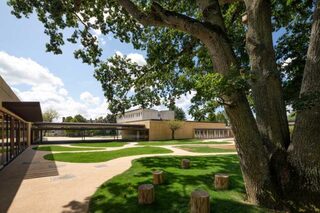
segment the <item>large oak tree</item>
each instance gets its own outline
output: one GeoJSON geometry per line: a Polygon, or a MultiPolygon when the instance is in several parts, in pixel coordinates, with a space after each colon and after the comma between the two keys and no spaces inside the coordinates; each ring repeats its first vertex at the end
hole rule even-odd
{"type": "Polygon", "coordinates": [[[194,0],[190,1],[162,0],[155,1],[145,0],[9,0],[14,15],[18,17],[25,16],[35,12],[39,20],[44,23],[45,32],[50,38],[46,49],[57,54],[62,53],[60,48],[65,42],[64,35],[68,36],[68,41],[74,43],[80,42],[83,48],[75,51],[75,57],[96,67],[95,76],[102,84],[112,112],[122,111],[134,105],[145,107],[162,103],[173,105],[176,98],[187,93],[192,93],[194,106],[203,107],[217,103],[223,105],[232,125],[247,193],[247,197],[250,202],[273,208],[289,208],[295,211],[300,208],[312,211],[320,208],[320,145],[319,141],[320,123],[320,1],[304,0],[282,0],[278,1],[264,0],[246,0],[242,1],[226,0],[194,0]],[[147,54],[147,65],[138,65],[125,56],[116,55],[106,60],[102,60],[102,50],[99,46],[99,39],[93,34],[93,30],[99,30],[105,35],[110,34],[124,42],[131,43],[137,49],[145,50],[147,54]],[[286,111],[286,103],[290,103],[297,111],[296,122],[293,134],[290,139],[286,111]],[[279,40],[275,51],[272,33],[279,29],[287,32],[279,40]],[[242,23],[241,18],[245,13],[247,17],[246,23],[242,23]],[[291,63],[287,64],[281,63],[290,59],[291,63]]]}

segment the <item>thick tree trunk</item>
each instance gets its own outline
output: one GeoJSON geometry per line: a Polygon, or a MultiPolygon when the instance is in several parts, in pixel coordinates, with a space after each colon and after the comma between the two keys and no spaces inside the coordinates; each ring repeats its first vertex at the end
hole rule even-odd
{"type": "MultiPolygon", "coordinates": [[[[239,91],[228,97],[223,97],[225,103],[225,109],[227,114],[230,119],[235,136],[237,149],[240,159],[240,164],[244,179],[248,200],[253,203],[260,204],[270,207],[276,207],[277,203],[271,197],[277,197],[277,193],[273,186],[269,170],[269,164],[268,155],[263,145],[264,144],[255,119],[254,118],[247,100],[244,93],[239,91]]],[[[229,75],[233,67],[238,67],[235,55],[225,34],[223,37],[216,34],[217,33],[212,33],[209,40],[204,40],[212,59],[214,67],[214,71],[218,72],[224,75],[229,75]]],[[[197,2],[201,10],[206,21],[216,26],[219,26],[222,31],[225,31],[225,27],[220,8],[217,0],[198,0],[197,2]]]]}
{"type": "Polygon", "coordinates": [[[272,38],[271,9],[270,0],[246,0],[248,23],[248,30],[246,36],[246,44],[249,55],[251,67],[252,76],[251,86],[252,84],[252,92],[255,104],[256,118],[259,130],[267,146],[270,142],[278,148],[285,150],[288,146],[290,142],[290,137],[285,105],[283,97],[280,79],[280,74],[277,68],[273,46],[272,38]]]}
{"type": "Polygon", "coordinates": [[[301,102],[306,98],[312,102],[308,107],[308,105],[298,111],[292,139],[292,143],[289,148],[289,158],[290,162],[301,177],[302,183],[299,187],[301,191],[309,191],[317,197],[319,206],[320,204],[320,145],[319,141],[320,131],[320,1],[318,0],[315,6],[310,41],[301,89],[300,94],[301,102]]]}
{"type": "Polygon", "coordinates": [[[175,138],[174,136],[175,132],[174,130],[171,130],[171,137],[173,141],[175,138]]]}
{"type": "Polygon", "coordinates": [[[263,142],[259,133],[257,125],[245,96],[241,94],[236,94],[236,102],[229,106],[225,106],[226,112],[232,124],[232,129],[235,135],[235,143],[240,160],[240,164],[245,184],[248,201],[253,203],[275,208],[277,207],[277,199],[273,199],[277,197],[277,193],[273,186],[269,169],[269,162],[267,153],[263,146],[263,142]]]}

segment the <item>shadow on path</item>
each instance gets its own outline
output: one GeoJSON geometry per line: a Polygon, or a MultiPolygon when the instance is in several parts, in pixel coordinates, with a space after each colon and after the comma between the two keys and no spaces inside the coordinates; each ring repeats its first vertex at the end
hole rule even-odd
{"type": "Polygon", "coordinates": [[[0,172],[0,212],[7,212],[17,193],[23,181],[27,179],[55,176],[59,175],[56,165],[54,161],[48,161],[43,159],[43,152],[38,152],[29,147],[12,162],[8,165],[2,170],[0,172]]]}
{"type": "Polygon", "coordinates": [[[62,213],[80,213],[87,212],[88,210],[88,206],[90,198],[91,197],[87,197],[84,202],[77,201],[75,200],[71,201],[66,205],[62,207],[66,208],[66,210],[62,211],[62,213]]]}

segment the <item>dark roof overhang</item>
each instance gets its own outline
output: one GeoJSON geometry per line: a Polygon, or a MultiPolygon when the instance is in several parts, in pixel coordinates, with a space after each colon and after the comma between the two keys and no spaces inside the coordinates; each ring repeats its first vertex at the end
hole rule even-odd
{"type": "Polygon", "coordinates": [[[13,113],[17,115],[26,121],[31,122],[42,122],[43,120],[42,114],[41,107],[39,102],[4,102],[3,101],[2,106],[13,113]]]}

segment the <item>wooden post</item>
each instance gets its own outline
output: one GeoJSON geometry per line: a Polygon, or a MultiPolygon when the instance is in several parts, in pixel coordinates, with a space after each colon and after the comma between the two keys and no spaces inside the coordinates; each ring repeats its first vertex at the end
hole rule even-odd
{"type": "Polygon", "coordinates": [[[190,160],[186,159],[182,159],[181,162],[181,168],[186,169],[190,168],[190,160]]]}
{"type": "Polygon", "coordinates": [[[229,188],[229,175],[225,174],[221,174],[222,173],[218,174],[215,174],[214,183],[216,191],[217,190],[225,190],[229,188]]]}
{"type": "Polygon", "coordinates": [[[155,185],[159,185],[163,183],[164,183],[164,172],[162,171],[154,171],[153,174],[153,184],[155,185]]]}
{"type": "Polygon", "coordinates": [[[210,197],[209,193],[203,190],[196,190],[191,193],[190,206],[190,212],[193,213],[210,213],[210,197]]]}
{"type": "Polygon", "coordinates": [[[154,186],[151,184],[143,184],[138,187],[138,203],[141,204],[151,204],[153,203],[155,199],[154,186]]]}

